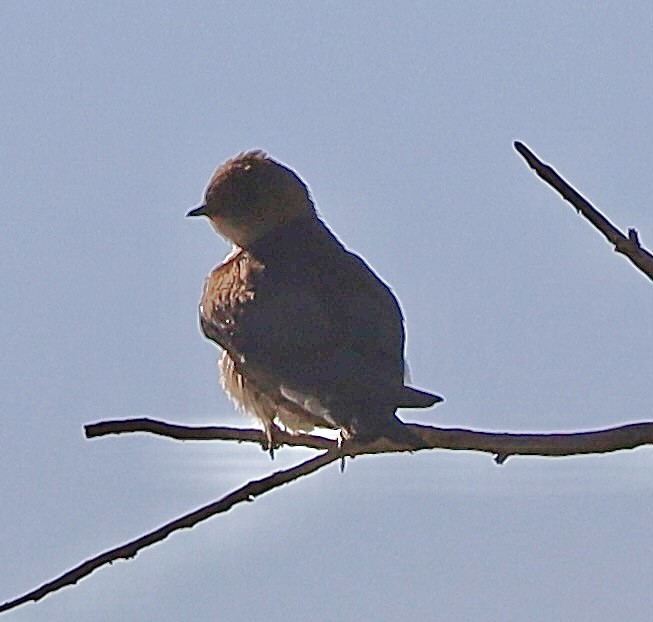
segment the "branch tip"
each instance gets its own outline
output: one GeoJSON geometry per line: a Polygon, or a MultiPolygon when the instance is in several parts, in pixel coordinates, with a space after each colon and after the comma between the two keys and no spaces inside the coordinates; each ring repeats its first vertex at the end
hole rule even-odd
{"type": "Polygon", "coordinates": [[[637,230],[634,228],[629,228],[628,231],[628,237],[631,242],[637,247],[639,248],[640,244],[637,230]]]}
{"type": "Polygon", "coordinates": [[[614,250],[624,255],[644,274],[653,280],[653,255],[640,245],[636,229],[630,229],[627,237],[585,198],[561,177],[551,166],[547,165],[540,160],[522,143],[515,141],[514,145],[516,150],[522,155],[529,165],[542,180],[561,195],[563,199],[570,203],[575,209],[580,214],[585,218],[614,246],[614,250]]]}

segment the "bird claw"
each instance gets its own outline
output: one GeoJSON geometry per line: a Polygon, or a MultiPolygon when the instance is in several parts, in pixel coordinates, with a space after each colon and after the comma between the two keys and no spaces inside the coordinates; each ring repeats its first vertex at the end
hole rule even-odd
{"type": "Polygon", "coordinates": [[[273,423],[265,426],[265,441],[261,443],[263,450],[268,452],[272,461],[275,459],[275,450],[281,447],[282,443],[281,443],[275,439],[275,433],[276,427],[273,423]]]}
{"type": "Polygon", "coordinates": [[[346,463],[346,458],[347,456],[344,450],[345,445],[349,437],[342,428],[339,431],[337,441],[338,450],[341,452],[340,465],[340,472],[344,474],[346,463]]]}

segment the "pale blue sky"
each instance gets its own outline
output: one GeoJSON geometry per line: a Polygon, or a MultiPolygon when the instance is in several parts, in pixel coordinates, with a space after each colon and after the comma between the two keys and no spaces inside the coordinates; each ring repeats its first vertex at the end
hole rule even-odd
{"type": "MultiPolygon", "coordinates": [[[[0,321],[0,473],[0,602],[27,590],[87,558],[224,494],[248,480],[304,459],[311,452],[284,449],[274,464],[255,446],[179,443],[145,436],[84,440],[82,424],[105,418],[147,415],[185,423],[246,425],[216,385],[216,349],[199,335],[195,310],[205,274],[229,249],[204,222],[184,220],[216,165],[239,151],[259,146],[297,170],[311,188],[320,212],[346,245],[362,254],[399,295],[407,319],[408,351],[414,382],[447,397],[436,410],[402,413],[405,419],[490,430],[546,431],[594,428],[653,417],[653,286],[529,171],[511,144],[520,138],[623,228],[638,227],[643,245],[653,246],[651,162],[653,158],[653,7],[650,2],[448,2],[414,3],[28,2],[0,3],[1,132],[0,321]]],[[[342,620],[650,620],[653,573],[653,449],[569,459],[511,459],[500,468],[486,455],[437,451],[417,455],[357,458],[341,475],[336,465],[95,573],[75,586],[7,615],[14,620],[342,620]]]]}

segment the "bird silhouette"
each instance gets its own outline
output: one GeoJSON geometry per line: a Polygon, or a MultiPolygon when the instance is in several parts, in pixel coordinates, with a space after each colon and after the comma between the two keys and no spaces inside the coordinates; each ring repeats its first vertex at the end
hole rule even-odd
{"type": "Polygon", "coordinates": [[[210,180],[203,204],[188,212],[188,216],[207,216],[216,231],[235,245],[231,253],[207,276],[199,306],[202,333],[224,350],[220,362],[222,387],[238,406],[261,420],[271,452],[274,447],[274,433],[278,426],[291,433],[308,432],[319,426],[339,430],[343,439],[369,440],[381,436],[400,439],[405,428],[395,413],[398,407],[425,408],[443,400],[440,396],[405,385],[404,343],[405,339],[403,315],[396,297],[359,256],[345,249],[316,213],[308,188],[295,172],[258,150],[242,153],[221,165],[210,180]]]}

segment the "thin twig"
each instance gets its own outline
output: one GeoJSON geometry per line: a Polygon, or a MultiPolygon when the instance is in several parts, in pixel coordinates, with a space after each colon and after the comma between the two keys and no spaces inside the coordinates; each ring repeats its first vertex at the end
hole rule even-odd
{"type": "MultiPolygon", "coordinates": [[[[141,432],[149,433],[179,440],[221,440],[243,442],[252,442],[265,446],[268,442],[267,437],[261,429],[248,429],[217,426],[192,426],[178,425],[149,418],[135,418],[120,420],[109,420],[85,425],[84,430],[87,438],[93,438],[102,436],[141,432]]],[[[333,440],[319,436],[306,434],[292,435],[279,430],[275,430],[275,441],[281,445],[299,446],[317,449],[330,449],[337,446],[337,442],[333,440]]]]}
{"type": "Polygon", "coordinates": [[[23,595],[0,605],[0,613],[13,609],[30,601],[37,601],[49,594],[69,585],[73,585],[100,567],[120,559],[132,558],[142,549],[163,540],[175,531],[191,527],[220,513],[226,512],[236,504],[253,500],[264,493],[311,473],[341,458],[340,451],[328,451],[287,470],[276,472],[262,479],[252,481],[219,500],[198,509],[181,517],[177,518],[138,538],[89,559],[58,577],[23,595]]]}
{"type": "Polygon", "coordinates": [[[628,229],[628,236],[625,235],[606,218],[586,199],[572,187],[550,166],[539,160],[528,147],[516,140],[513,145],[540,178],[561,194],[563,198],[569,202],[606,237],[609,242],[614,245],[616,251],[628,257],[635,266],[653,281],[653,255],[640,245],[636,229],[628,229]]]}

